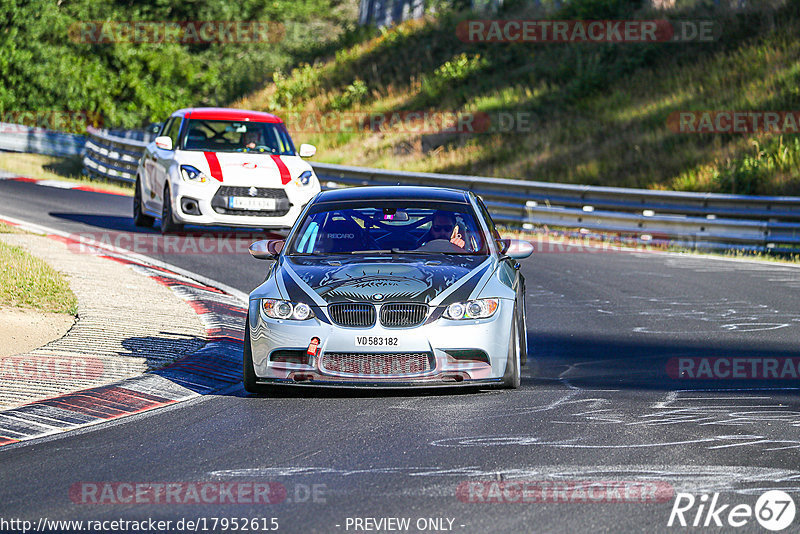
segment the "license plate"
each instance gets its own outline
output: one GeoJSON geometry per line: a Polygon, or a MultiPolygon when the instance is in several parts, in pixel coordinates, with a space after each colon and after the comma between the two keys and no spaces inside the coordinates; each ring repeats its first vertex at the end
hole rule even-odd
{"type": "Polygon", "coordinates": [[[273,198],[260,198],[238,197],[229,197],[228,202],[228,207],[232,209],[257,210],[262,210],[273,211],[276,209],[277,201],[273,198]]]}
{"type": "Polygon", "coordinates": [[[382,346],[393,347],[398,345],[399,341],[399,337],[377,336],[355,336],[355,345],[359,347],[378,347],[382,346]]]}

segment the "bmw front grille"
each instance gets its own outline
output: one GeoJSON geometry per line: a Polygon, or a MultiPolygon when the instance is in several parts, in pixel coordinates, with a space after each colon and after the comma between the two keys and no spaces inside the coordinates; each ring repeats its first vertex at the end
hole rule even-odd
{"type": "Polygon", "coordinates": [[[382,325],[386,327],[412,327],[421,324],[426,318],[428,311],[428,306],[425,304],[411,303],[389,303],[381,306],[380,313],[380,320],[382,325]]]}
{"type": "Polygon", "coordinates": [[[431,371],[434,367],[432,355],[428,352],[410,353],[345,353],[331,352],[322,354],[320,365],[321,370],[331,373],[367,376],[380,376],[417,374],[431,371]]]}
{"type": "Polygon", "coordinates": [[[369,303],[338,303],[329,305],[328,310],[333,322],[341,326],[352,327],[370,327],[375,324],[376,316],[375,307],[369,303]]]}
{"type": "MultiPolygon", "coordinates": [[[[385,327],[412,327],[421,324],[427,316],[429,308],[426,304],[410,303],[389,303],[381,305],[379,317],[381,324],[385,327]]],[[[337,303],[329,305],[329,312],[334,323],[348,327],[370,327],[374,325],[376,320],[375,306],[371,303],[337,303]]]]}

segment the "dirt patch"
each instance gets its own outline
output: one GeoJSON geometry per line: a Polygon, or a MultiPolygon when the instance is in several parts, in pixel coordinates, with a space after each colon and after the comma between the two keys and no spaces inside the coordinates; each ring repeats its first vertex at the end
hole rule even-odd
{"type": "Polygon", "coordinates": [[[68,314],[47,313],[29,309],[13,308],[0,308],[0,357],[6,357],[27,352],[60,338],[72,327],[76,318],[68,314]]]}

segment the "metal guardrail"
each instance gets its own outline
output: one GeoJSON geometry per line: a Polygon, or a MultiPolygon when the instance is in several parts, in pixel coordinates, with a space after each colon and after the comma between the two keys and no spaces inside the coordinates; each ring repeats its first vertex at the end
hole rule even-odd
{"type": "Polygon", "coordinates": [[[86,171],[90,174],[106,179],[131,183],[135,182],[136,173],[138,164],[147,142],[135,139],[116,136],[90,126],[87,130],[88,137],[86,141],[83,161],[86,171]]]}
{"type": "MultiPolygon", "coordinates": [[[[314,167],[325,187],[368,185],[422,185],[451,187],[471,190],[482,197],[498,223],[530,230],[545,225],[624,234],[644,240],[676,240],[699,247],[743,247],[762,250],[781,249],[796,251],[800,246],[800,197],[728,195],[724,194],[679,192],[563,184],[511,179],[396,171],[316,163],[314,167]]],[[[88,172],[109,179],[130,182],[134,180],[138,160],[146,143],[115,136],[89,128],[84,163],[88,172]]]]}
{"type": "Polygon", "coordinates": [[[85,140],[84,136],[57,132],[16,124],[0,123],[0,150],[34,153],[57,156],[76,156],[81,154],[83,149],[85,140]]]}
{"type": "Polygon", "coordinates": [[[682,239],[698,246],[729,245],[746,245],[766,249],[800,245],[800,197],[777,197],[678,192],[563,184],[511,179],[394,171],[327,164],[313,164],[317,174],[332,185],[422,185],[452,187],[471,190],[482,197],[498,223],[532,229],[537,226],[548,225],[627,234],[652,239],[682,239]]]}

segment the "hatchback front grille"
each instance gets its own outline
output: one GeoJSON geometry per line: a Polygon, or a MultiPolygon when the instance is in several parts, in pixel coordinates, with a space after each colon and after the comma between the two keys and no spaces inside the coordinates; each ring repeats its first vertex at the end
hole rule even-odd
{"type": "Polygon", "coordinates": [[[423,373],[433,369],[431,353],[421,352],[419,353],[324,353],[321,359],[320,366],[323,371],[340,374],[367,376],[407,375],[423,373]]]}
{"type": "Polygon", "coordinates": [[[328,310],[332,320],[338,325],[350,327],[370,327],[375,324],[376,316],[375,308],[372,304],[366,303],[337,303],[329,305],[328,310]]]}
{"type": "Polygon", "coordinates": [[[274,198],[277,200],[288,200],[286,193],[283,189],[273,188],[254,188],[256,195],[251,195],[250,192],[251,188],[244,186],[220,186],[217,191],[216,195],[227,197],[231,196],[244,197],[269,198],[274,198]]]}
{"type": "Polygon", "coordinates": [[[251,195],[251,188],[242,186],[220,186],[211,201],[211,205],[215,212],[228,215],[271,216],[276,217],[286,215],[292,206],[284,189],[273,188],[255,188],[254,195],[251,195]],[[228,202],[229,197],[270,198],[275,199],[275,210],[253,210],[230,208],[228,202]]]}
{"type": "Polygon", "coordinates": [[[406,303],[389,303],[381,306],[380,313],[380,320],[382,325],[386,327],[410,327],[420,325],[425,319],[428,312],[428,307],[426,304],[406,303]]]}

